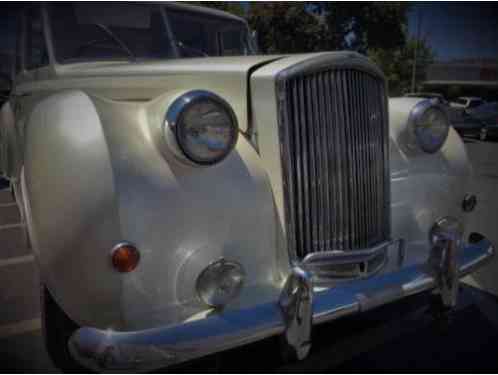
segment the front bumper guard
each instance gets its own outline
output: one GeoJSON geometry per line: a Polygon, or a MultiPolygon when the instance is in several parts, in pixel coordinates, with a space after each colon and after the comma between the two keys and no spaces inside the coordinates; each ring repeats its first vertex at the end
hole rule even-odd
{"type": "Polygon", "coordinates": [[[493,257],[495,250],[490,241],[484,238],[477,243],[464,245],[452,229],[445,230],[444,226],[436,229],[439,241],[435,241],[427,264],[406,267],[396,272],[358,280],[319,292],[314,291],[311,276],[307,271],[299,267],[295,267],[286,282],[278,302],[260,304],[250,308],[225,312],[215,316],[174,326],[154,328],[135,332],[119,332],[83,327],[74,332],[68,343],[70,352],[74,359],[87,368],[98,371],[147,371],[173,365],[254,342],[275,335],[282,335],[286,346],[300,360],[308,354],[311,344],[311,330],[314,325],[369,310],[420,292],[436,289],[440,294],[444,305],[450,307],[456,304],[459,279],[472,272],[493,257]]]}

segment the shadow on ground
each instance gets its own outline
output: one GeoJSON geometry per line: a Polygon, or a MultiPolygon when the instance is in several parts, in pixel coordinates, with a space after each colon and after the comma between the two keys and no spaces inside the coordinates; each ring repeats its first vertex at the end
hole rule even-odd
{"type": "Polygon", "coordinates": [[[338,372],[342,373],[359,372],[387,372],[391,371],[412,372],[431,371],[456,372],[495,371],[498,367],[497,349],[498,343],[498,298],[468,285],[463,285],[459,305],[453,313],[442,317],[436,315],[430,305],[432,295],[426,294],[412,297],[392,305],[383,307],[365,314],[318,326],[313,331],[313,348],[309,357],[303,361],[291,364],[284,364],[279,357],[278,339],[273,339],[226,352],[219,356],[206,357],[189,365],[175,368],[175,372],[275,372],[338,372]]]}

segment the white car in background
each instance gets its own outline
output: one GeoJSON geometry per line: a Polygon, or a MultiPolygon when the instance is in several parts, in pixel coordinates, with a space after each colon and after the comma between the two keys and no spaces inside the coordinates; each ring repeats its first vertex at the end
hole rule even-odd
{"type": "Polygon", "coordinates": [[[479,97],[459,97],[455,101],[450,103],[451,107],[460,109],[465,110],[469,109],[476,108],[485,103],[485,102],[486,101],[479,97]]]}

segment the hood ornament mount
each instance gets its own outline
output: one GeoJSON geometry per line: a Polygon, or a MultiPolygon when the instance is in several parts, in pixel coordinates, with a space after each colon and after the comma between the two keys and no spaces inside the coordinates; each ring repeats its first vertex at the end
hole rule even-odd
{"type": "Polygon", "coordinates": [[[397,246],[395,253],[397,258],[396,263],[397,267],[401,267],[403,263],[405,255],[405,242],[402,238],[383,242],[373,247],[367,249],[344,251],[340,250],[310,253],[304,258],[300,265],[313,275],[314,281],[318,283],[334,281],[346,281],[366,278],[376,274],[382,270],[389,262],[389,249],[393,246],[397,246]]]}

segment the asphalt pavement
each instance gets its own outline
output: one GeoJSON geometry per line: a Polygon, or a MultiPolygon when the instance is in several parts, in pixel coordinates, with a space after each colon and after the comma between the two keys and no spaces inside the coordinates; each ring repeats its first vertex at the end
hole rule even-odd
{"type": "MultiPolygon", "coordinates": [[[[314,330],[314,345],[310,356],[307,360],[286,366],[278,359],[277,340],[273,339],[243,348],[230,351],[221,356],[208,358],[178,369],[178,371],[229,371],[246,372],[259,370],[293,372],[351,371],[430,370],[448,371],[495,370],[498,366],[495,349],[498,342],[498,256],[491,264],[468,279],[469,285],[462,288],[462,298],[458,307],[451,315],[442,317],[435,316],[427,303],[428,296],[417,296],[392,306],[384,307],[363,316],[358,316],[323,325],[314,330]]],[[[44,347],[41,329],[38,272],[28,246],[19,213],[8,189],[0,190],[0,370],[15,372],[58,372],[50,360],[44,347]]],[[[481,232],[498,245],[498,229],[496,225],[498,217],[498,143],[480,142],[470,142],[466,145],[476,173],[474,188],[479,202],[475,218],[469,225],[471,230],[481,232]]]]}

